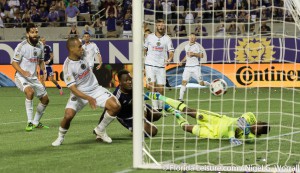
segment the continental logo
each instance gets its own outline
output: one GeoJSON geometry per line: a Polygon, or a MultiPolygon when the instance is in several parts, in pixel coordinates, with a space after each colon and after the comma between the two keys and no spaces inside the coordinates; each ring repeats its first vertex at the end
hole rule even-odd
{"type": "Polygon", "coordinates": [[[253,84],[253,82],[266,82],[270,81],[275,82],[280,82],[289,81],[291,82],[296,81],[300,81],[300,70],[292,70],[276,69],[273,65],[269,68],[264,69],[260,70],[254,70],[249,66],[242,66],[237,70],[236,75],[236,79],[239,84],[246,86],[253,84]]]}
{"type": "Polygon", "coordinates": [[[276,53],[273,51],[273,47],[271,44],[271,40],[267,40],[267,38],[255,38],[251,39],[243,38],[245,39],[238,40],[238,44],[236,47],[236,52],[233,52],[237,55],[236,56],[235,60],[240,63],[249,62],[247,63],[258,62],[270,62],[276,59],[272,56],[276,53]]]}

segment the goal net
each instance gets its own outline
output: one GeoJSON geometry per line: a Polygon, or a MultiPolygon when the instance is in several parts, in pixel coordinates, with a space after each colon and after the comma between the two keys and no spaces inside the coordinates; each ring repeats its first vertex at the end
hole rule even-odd
{"type": "MultiPolygon", "coordinates": [[[[133,56],[134,98],[134,114],[133,167],[138,168],[183,171],[202,171],[251,172],[291,172],[295,170],[300,171],[300,70],[300,38],[300,5],[299,0],[174,0],[146,0],[142,1],[136,0],[133,4],[133,46],[135,51],[133,56]],[[166,68],[167,79],[171,87],[164,87],[165,96],[177,100],[180,94],[183,72],[186,67],[179,64],[186,55],[185,47],[189,42],[189,34],[195,33],[202,55],[200,59],[202,80],[210,82],[216,79],[224,79],[228,86],[227,93],[218,97],[211,94],[209,87],[200,85],[196,79],[191,78],[186,85],[183,100],[187,107],[211,111],[232,118],[237,118],[247,112],[252,112],[258,121],[267,122],[271,129],[269,133],[256,137],[252,143],[239,139],[244,144],[237,146],[231,145],[228,136],[211,137],[207,138],[184,131],[177,122],[177,118],[172,114],[165,111],[159,121],[153,122],[159,131],[155,137],[144,136],[144,132],[143,107],[144,102],[151,104],[151,101],[143,101],[144,95],[148,90],[145,86],[143,57],[144,29],[155,32],[155,21],[160,18],[165,19],[165,32],[171,37],[174,49],[174,59],[166,68]]],[[[182,112],[182,117],[186,119],[190,125],[206,126],[210,134],[218,134],[216,125],[213,120],[200,125],[196,119],[182,112]]]]}

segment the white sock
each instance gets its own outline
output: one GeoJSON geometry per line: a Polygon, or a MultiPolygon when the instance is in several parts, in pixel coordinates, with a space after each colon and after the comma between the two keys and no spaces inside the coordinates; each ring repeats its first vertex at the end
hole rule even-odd
{"type": "Polygon", "coordinates": [[[33,123],[34,125],[38,125],[41,118],[44,113],[44,112],[46,108],[48,106],[41,103],[39,103],[37,107],[36,113],[34,118],[33,123]]]}
{"type": "Polygon", "coordinates": [[[183,100],[183,97],[186,90],[186,86],[182,85],[180,89],[180,94],[179,99],[182,100],[183,100]]]}
{"type": "Polygon", "coordinates": [[[158,100],[152,100],[152,108],[157,110],[158,108],[158,100]]]}
{"type": "Polygon", "coordinates": [[[27,112],[28,123],[31,122],[32,122],[33,116],[33,100],[29,100],[26,98],[25,102],[26,114],[27,112]]]}
{"type": "Polygon", "coordinates": [[[210,83],[206,81],[204,81],[204,85],[206,86],[210,86],[210,83]]]}
{"type": "Polygon", "coordinates": [[[106,111],[104,115],[104,117],[100,123],[97,127],[97,128],[100,132],[104,132],[106,127],[117,117],[114,117],[110,115],[108,115],[110,114],[106,111]]]}
{"type": "Polygon", "coordinates": [[[58,136],[60,138],[64,138],[65,134],[67,133],[68,129],[65,129],[61,127],[59,127],[59,131],[58,136]]]}

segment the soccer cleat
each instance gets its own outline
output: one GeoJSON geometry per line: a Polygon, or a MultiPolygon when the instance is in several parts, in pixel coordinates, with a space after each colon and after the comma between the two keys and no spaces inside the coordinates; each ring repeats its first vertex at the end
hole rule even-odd
{"type": "Polygon", "coordinates": [[[151,100],[149,99],[154,100],[159,100],[160,93],[156,92],[146,92],[144,95],[144,100],[151,100]]]}
{"type": "Polygon", "coordinates": [[[52,146],[56,147],[62,145],[62,144],[64,140],[64,138],[60,137],[58,137],[52,144],[52,146]]]}
{"type": "Polygon", "coordinates": [[[59,91],[61,96],[62,95],[64,94],[62,88],[58,90],[61,90],[59,91]]]}
{"type": "Polygon", "coordinates": [[[182,104],[183,103],[185,102],[181,99],[178,99],[178,102],[179,100],[182,104]]]}
{"type": "Polygon", "coordinates": [[[44,125],[43,125],[40,121],[38,125],[34,125],[33,123],[33,128],[42,128],[49,129],[49,127],[44,125]]]}
{"type": "Polygon", "coordinates": [[[98,140],[108,143],[112,143],[112,139],[109,137],[105,131],[103,132],[98,131],[97,128],[97,126],[93,131],[93,132],[96,136],[96,140],[98,141],[98,140]]]}
{"type": "Polygon", "coordinates": [[[29,122],[26,127],[25,130],[28,131],[32,131],[33,129],[34,128],[32,123],[30,122],[29,122]]]}

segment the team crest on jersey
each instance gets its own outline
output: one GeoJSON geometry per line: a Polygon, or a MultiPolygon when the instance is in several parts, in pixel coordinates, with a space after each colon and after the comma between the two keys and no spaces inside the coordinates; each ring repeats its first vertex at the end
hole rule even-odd
{"type": "Polygon", "coordinates": [[[66,79],[67,81],[68,83],[71,79],[70,75],[69,77],[68,75],[66,79]]]}
{"type": "Polygon", "coordinates": [[[24,82],[23,85],[24,86],[28,84],[29,83],[24,82]]]}
{"type": "Polygon", "coordinates": [[[73,96],[71,99],[71,101],[77,101],[77,97],[73,96]]]}
{"type": "Polygon", "coordinates": [[[156,45],[159,46],[162,44],[159,42],[157,42],[156,45]]]}
{"type": "Polygon", "coordinates": [[[37,56],[37,52],[35,50],[34,52],[34,56],[37,56]]]}
{"type": "Polygon", "coordinates": [[[151,78],[149,76],[148,81],[149,82],[151,82],[151,78]]]}
{"type": "Polygon", "coordinates": [[[84,69],[82,70],[86,69],[86,65],[85,64],[81,64],[81,69],[84,69]]]}

